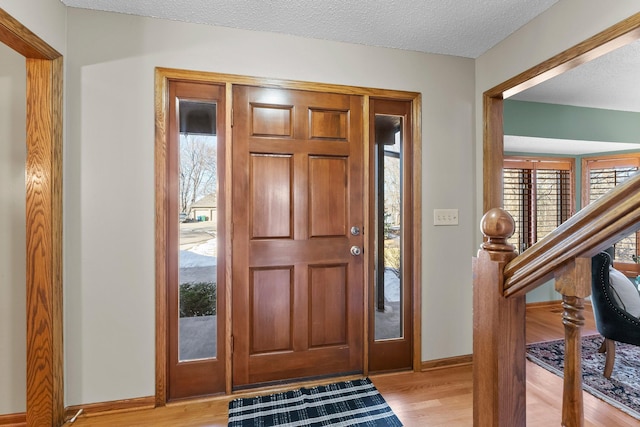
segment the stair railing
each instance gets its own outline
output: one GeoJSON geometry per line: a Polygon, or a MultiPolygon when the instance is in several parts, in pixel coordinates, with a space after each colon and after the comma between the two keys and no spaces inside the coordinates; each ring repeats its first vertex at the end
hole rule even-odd
{"type": "Polygon", "coordinates": [[[584,324],[584,299],[591,294],[591,257],[628,235],[640,229],[640,174],[637,174],[576,214],[548,235],[518,256],[513,246],[507,243],[515,228],[513,220],[507,212],[499,208],[492,209],[486,213],[481,222],[481,230],[486,238],[473,262],[473,321],[474,341],[473,346],[474,426],[513,427],[526,426],[525,323],[525,294],[551,279],[555,278],[555,289],[562,295],[563,321],[565,329],[565,362],[562,416],[561,425],[569,427],[584,426],[581,365],[581,329],[584,324]]]}

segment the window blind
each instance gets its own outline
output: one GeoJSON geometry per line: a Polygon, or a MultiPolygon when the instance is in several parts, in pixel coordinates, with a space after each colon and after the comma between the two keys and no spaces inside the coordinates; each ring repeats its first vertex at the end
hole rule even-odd
{"type": "Polygon", "coordinates": [[[571,163],[554,161],[550,162],[506,159],[503,171],[503,192],[504,208],[513,216],[516,226],[516,231],[509,241],[520,252],[525,250],[553,230],[570,217],[572,209],[572,194],[571,163]]]}
{"type": "MultiPolygon", "coordinates": [[[[607,165],[595,163],[591,164],[588,170],[589,184],[589,203],[596,200],[618,185],[623,182],[636,173],[638,166],[627,164],[630,162],[620,161],[617,166],[615,162],[609,161],[607,165]]],[[[615,254],[614,259],[619,262],[633,263],[638,250],[637,246],[638,235],[635,233],[617,242],[614,246],[614,250],[615,254]]]]}

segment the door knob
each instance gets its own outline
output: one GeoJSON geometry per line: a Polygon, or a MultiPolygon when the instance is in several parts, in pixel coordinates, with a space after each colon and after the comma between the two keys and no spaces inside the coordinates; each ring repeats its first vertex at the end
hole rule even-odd
{"type": "Polygon", "coordinates": [[[354,227],[351,227],[350,231],[353,236],[356,236],[360,234],[360,228],[356,226],[352,226],[354,227]]]}
{"type": "Polygon", "coordinates": [[[354,256],[359,256],[362,252],[361,248],[357,246],[352,246],[350,250],[351,254],[354,256]]]}

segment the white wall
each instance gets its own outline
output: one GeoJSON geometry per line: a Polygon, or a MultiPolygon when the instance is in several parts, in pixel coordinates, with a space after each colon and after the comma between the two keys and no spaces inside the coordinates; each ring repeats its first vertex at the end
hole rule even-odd
{"type": "Polygon", "coordinates": [[[0,43],[0,350],[0,414],[25,412],[26,405],[26,231],[25,208],[26,114],[26,67],[24,57],[0,43]]]}
{"type": "Polygon", "coordinates": [[[474,121],[474,60],[298,38],[289,36],[196,25],[76,9],[68,9],[67,143],[65,147],[65,311],[66,405],[154,395],[154,68],[158,66],[265,77],[415,91],[423,93],[423,257],[423,360],[428,360],[471,353],[471,284],[470,257],[474,252],[473,237],[474,121]],[[461,224],[457,227],[432,227],[433,208],[459,208],[461,224]],[[442,176],[447,176],[449,184],[442,186],[442,176]]]}

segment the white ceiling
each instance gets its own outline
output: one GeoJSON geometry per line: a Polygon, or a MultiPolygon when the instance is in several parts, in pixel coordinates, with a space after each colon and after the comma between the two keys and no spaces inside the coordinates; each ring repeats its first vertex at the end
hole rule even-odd
{"type": "Polygon", "coordinates": [[[597,108],[626,111],[640,112],[640,41],[636,41],[582,65],[512,97],[510,99],[597,108]]]}
{"type": "Polygon", "coordinates": [[[61,0],[66,6],[115,12],[189,22],[261,31],[290,34],[304,37],[465,57],[476,58],[553,5],[559,0],[390,0],[382,1],[360,0],[61,0]]]}
{"type": "MultiPolygon", "coordinates": [[[[390,0],[382,1],[360,0],[60,0],[67,6],[146,16],[158,18],[260,31],[282,33],[305,37],[431,53],[476,58],[537,16],[555,4],[559,0],[390,0]]],[[[606,55],[512,97],[512,99],[628,111],[640,112],[640,41],[606,55]]],[[[527,147],[534,152],[554,153],[560,141],[513,137],[504,143],[511,149],[527,147]]],[[[597,144],[591,141],[579,141],[570,147],[567,141],[567,150],[586,152],[612,151],[616,149],[615,143],[597,144]]],[[[628,149],[628,145],[619,145],[618,149],[628,149]]]]}
{"type": "MultiPolygon", "coordinates": [[[[640,112],[640,41],[636,41],[582,65],[514,96],[509,99],[603,109],[636,112],[640,112]]],[[[517,151],[534,153],[565,154],[581,155],[638,149],[638,144],[592,141],[576,141],[508,136],[504,136],[505,151],[517,151]]],[[[640,143],[640,134],[637,141],[640,143]]]]}

